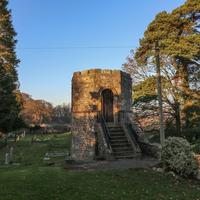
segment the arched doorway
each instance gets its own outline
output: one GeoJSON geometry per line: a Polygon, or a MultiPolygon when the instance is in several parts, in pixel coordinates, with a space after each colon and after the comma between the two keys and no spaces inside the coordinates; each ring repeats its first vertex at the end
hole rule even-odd
{"type": "Polygon", "coordinates": [[[106,122],[112,122],[114,121],[113,110],[113,100],[114,100],[113,96],[113,92],[109,89],[105,89],[104,91],[103,89],[102,96],[102,114],[106,122]]]}

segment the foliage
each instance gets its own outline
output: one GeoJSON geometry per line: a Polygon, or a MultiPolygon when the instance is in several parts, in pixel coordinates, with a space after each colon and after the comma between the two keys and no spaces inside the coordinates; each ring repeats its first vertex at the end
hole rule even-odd
{"type": "Polygon", "coordinates": [[[37,125],[41,125],[39,124],[50,122],[53,111],[53,106],[49,103],[43,100],[35,100],[30,97],[30,95],[23,93],[22,94],[22,108],[21,115],[27,125],[33,125],[31,124],[37,125]]]}
{"type": "Polygon", "coordinates": [[[160,42],[161,55],[170,56],[177,59],[173,61],[177,64],[176,66],[181,68],[185,66],[178,66],[178,62],[185,63],[192,63],[196,64],[195,59],[197,62],[200,57],[200,52],[199,48],[200,40],[199,31],[200,7],[199,0],[187,0],[184,5],[176,9],[171,13],[167,13],[166,11],[159,13],[155,18],[150,24],[144,34],[144,38],[140,42],[140,46],[136,53],[136,59],[142,62],[146,61],[147,58],[154,55],[155,44],[156,40],[160,42]]]}
{"type": "Polygon", "coordinates": [[[192,149],[196,154],[200,154],[200,139],[196,140],[195,140],[192,145],[192,149]]]}
{"type": "Polygon", "coordinates": [[[191,128],[200,127],[200,102],[198,101],[188,101],[184,106],[183,112],[185,113],[185,120],[186,124],[185,125],[187,128],[191,128]]]}
{"type": "Polygon", "coordinates": [[[144,65],[139,63],[135,58],[135,53],[132,49],[130,53],[130,54],[127,58],[127,62],[123,64],[122,69],[131,75],[132,79],[134,84],[137,84],[145,79],[150,77],[155,74],[155,67],[152,65],[144,65]]]}
{"type": "Polygon", "coordinates": [[[170,119],[166,121],[166,126],[165,133],[166,137],[169,136],[176,136],[176,126],[175,128],[174,120],[172,119],[170,119]]]}
{"type": "Polygon", "coordinates": [[[167,170],[171,170],[177,173],[182,176],[187,177],[193,175],[194,175],[197,173],[198,167],[196,161],[195,161],[193,152],[192,152],[190,144],[185,139],[176,137],[170,137],[166,139],[164,146],[162,150],[162,162],[164,166],[167,170]]]}
{"type": "Polygon", "coordinates": [[[191,143],[200,138],[200,127],[197,127],[193,128],[184,128],[182,131],[182,136],[184,137],[191,143]]]}
{"type": "MultiPolygon", "coordinates": [[[[146,128],[150,131],[157,129],[158,131],[158,127],[159,121],[158,112],[157,91],[156,77],[155,76],[151,76],[151,77],[146,78],[141,82],[133,86],[133,99],[134,105],[133,103],[134,112],[136,112],[136,115],[139,121],[146,121],[149,123],[141,123],[143,124],[143,128],[146,129],[146,128]],[[148,127],[144,127],[145,124],[148,124],[148,127]],[[151,126],[152,128],[149,127],[151,126]]],[[[169,88],[168,80],[164,77],[162,78],[163,94],[163,104],[164,120],[166,123],[166,129],[168,129],[169,128],[168,121],[173,121],[171,120],[175,115],[175,111],[176,107],[173,106],[173,109],[171,104],[169,107],[168,97],[169,93],[169,88]]]]}
{"type": "MultiPolygon", "coordinates": [[[[157,99],[157,83],[156,76],[149,76],[142,81],[138,83],[133,86],[133,97],[134,103],[141,102],[150,102],[157,99]]],[[[164,78],[166,77],[162,77],[162,86],[164,91],[167,90],[168,85],[168,81],[164,78]]]]}
{"type": "Polygon", "coordinates": [[[0,149],[6,146],[7,144],[6,138],[0,138],[0,149]]]}
{"type": "Polygon", "coordinates": [[[12,22],[11,15],[11,11],[7,9],[8,4],[8,0],[1,0],[0,5],[0,131],[8,131],[12,130],[15,125],[16,121],[19,117],[20,107],[20,102],[18,98],[18,76],[16,68],[18,65],[19,61],[17,58],[15,50],[17,40],[15,40],[16,33],[13,27],[12,22]]]}
{"type": "MultiPolygon", "coordinates": [[[[176,132],[180,134],[181,128],[181,118],[183,117],[184,113],[182,109],[188,100],[200,101],[199,85],[200,81],[199,69],[200,63],[200,35],[199,31],[200,21],[200,7],[199,0],[187,0],[184,4],[170,13],[164,12],[159,13],[146,29],[144,36],[140,41],[140,45],[136,52],[132,51],[123,67],[125,71],[131,74],[135,85],[148,85],[145,81],[149,82],[149,90],[155,91],[154,89],[154,83],[148,78],[154,76],[155,76],[155,43],[159,42],[160,55],[162,78],[164,80],[163,87],[163,96],[164,102],[168,104],[171,108],[170,114],[176,120],[176,132]]],[[[137,89],[136,96],[138,91],[140,94],[147,95],[138,100],[149,99],[149,95],[143,87],[141,92],[137,87],[133,86],[137,89]]]]}
{"type": "Polygon", "coordinates": [[[144,101],[142,102],[150,101],[157,98],[156,89],[156,77],[152,76],[153,77],[149,77],[145,79],[143,79],[145,80],[133,86],[133,95],[134,103],[135,103],[139,101],[144,101]]]}
{"type": "Polygon", "coordinates": [[[37,100],[33,99],[30,95],[25,93],[21,93],[22,105],[22,109],[20,114],[22,118],[26,123],[29,127],[34,125],[35,127],[39,126],[44,123],[47,124],[53,124],[53,123],[57,124],[62,124],[69,123],[71,119],[71,109],[69,105],[64,105],[66,104],[55,106],[55,107],[50,103],[46,101],[42,100],[37,100]]]}
{"type": "Polygon", "coordinates": [[[55,107],[54,106],[53,115],[53,119],[52,119],[54,123],[62,123],[60,124],[70,123],[71,121],[71,109],[69,103],[68,105],[62,104],[64,105],[59,105],[55,107]]]}
{"type": "Polygon", "coordinates": [[[138,63],[143,64],[149,64],[153,61],[152,57],[155,53],[155,42],[159,40],[160,46],[160,51],[162,68],[166,71],[166,66],[169,66],[175,70],[175,74],[179,79],[179,88],[184,99],[188,96],[192,95],[196,98],[200,99],[199,95],[198,95],[189,88],[189,73],[194,74],[194,70],[191,69],[195,66],[199,68],[200,54],[200,36],[199,32],[200,18],[200,7],[199,0],[187,0],[184,5],[176,9],[171,13],[163,12],[159,13],[155,18],[149,25],[147,29],[144,34],[144,37],[140,41],[140,46],[136,52],[135,57],[138,63]]]}

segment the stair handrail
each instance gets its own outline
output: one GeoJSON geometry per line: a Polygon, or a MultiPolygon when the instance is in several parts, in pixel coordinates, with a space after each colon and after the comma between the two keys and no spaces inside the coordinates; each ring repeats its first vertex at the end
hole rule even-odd
{"type": "MultiPolygon", "coordinates": [[[[123,115],[124,116],[120,117],[120,121],[124,123],[125,126],[126,124],[126,126],[132,134],[134,138],[136,141],[137,143],[139,140],[139,133],[138,135],[137,130],[134,129],[132,125],[136,126],[135,122],[134,124],[133,122],[130,118],[130,117],[127,112],[123,111],[121,111],[121,115],[122,113],[123,115]]],[[[142,131],[141,127],[137,127],[139,130],[139,131],[143,132],[142,131]]]]}
{"type": "Polygon", "coordinates": [[[138,135],[132,126],[132,125],[133,124],[127,123],[127,127],[128,129],[132,134],[136,142],[140,141],[139,140],[139,136],[138,135]]]}
{"type": "Polygon", "coordinates": [[[107,126],[106,123],[104,116],[100,113],[102,112],[98,112],[98,120],[101,124],[103,129],[104,136],[109,149],[112,150],[110,142],[110,139],[111,137],[107,126]]]}

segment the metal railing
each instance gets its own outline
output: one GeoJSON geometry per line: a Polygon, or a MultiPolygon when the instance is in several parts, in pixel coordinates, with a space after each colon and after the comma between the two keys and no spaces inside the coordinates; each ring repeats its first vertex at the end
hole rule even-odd
{"type": "Polygon", "coordinates": [[[131,136],[133,140],[134,139],[137,143],[139,140],[139,136],[138,135],[132,126],[132,124],[128,123],[127,122],[126,126],[129,131],[130,134],[131,132],[131,136]]]}
{"type": "Polygon", "coordinates": [[[128,113],[124,111],[121,111],[120,114],[120,122],[125,125],[128,130],[129,133],[132,138],[133,139],[137,142],[139,141],[139,137],[138,132],[142,132],[141,128],[137,126],[136,128],[136,124],[133,119],[131,119],[129,115],[130,113],[130,112],[128,113]],[[134,125],[135,127],[135,128],[133,127],[134,125]]]}
{"type": "Polygon", "coordinates": [[[110,139],[111,137],[107,126],[106,123],[105,119],[101,112],[98,112],[97,119],[98,122],[100,122],[103,130],[104,135],[107,145],[110,150],[113,148],[111,148],[110,139]]]}
{"type": "Polygon", "coordinates": [[[134,131],[139,132],[143,132],[143,130],[140,123],[136,120],[136,118],[131,111],[128,112],[124,111],[120,111],[119,116],[120,116],[119,119],[120,117],[120,122],[126,123],[127,124],[131,124],[135,126],[135,129],[138,129],[134,131]]]}

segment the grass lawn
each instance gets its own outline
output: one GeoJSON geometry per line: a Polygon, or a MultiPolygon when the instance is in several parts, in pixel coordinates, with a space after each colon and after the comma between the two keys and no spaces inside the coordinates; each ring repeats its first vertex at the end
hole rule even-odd
{"type": "MultiPolygon", "coordinates": [[[[13,156],[13,162],[16,163],[21,163],[21,165],[28,166],[28,165],[35,166],[40,166],[44,165],[43,160],[45,153],[50,152],[69,152],[70,146],[70,135],[69,133],[65,133],[63,134],[59,134],[39,135],[35,137],[38,137],[36,138],[41,140],[41,142],[34,142],[32,145],[31,141],[33,137],[32,135],[28,135],[24,138],[23,138],[19,141],[11,145],[14,147],[13,156]]],[[[0,150],[0,164],[4,163],[5,152],[9,152],[7,148],[5,148],[0,150]]],[[[64,157],[58,158],[60,159],[54,158],[56,159],[56,163],[57,165],[64,161],[64,157]]],[[[54,159],[51,160],[54,161],[54,159]]]]}
{"type": "MultiPolygon", "coordinates": [[[[49,151],[64,151],[69,149],[70,141],[70,136],[67,134],[63,134],[56,137],[52,135],[47,136],[49,140],[43,143],[35,144],[30,143],[31,139],[29,135],[21,141],[15,144],[14,151],[15,159],[18,159],[23,163],[19,166],[0,166],[0,200],[133,200],[160,200],[164,199],[168,200],[172,199],[189,200],[200,200],[200,183],[193,181],[181,179],[177,180],[169,175],[142,169],[128,170],[96,171],[70,171],[62,167],[63,157],[56,161],[57,165],[51,166],[45,166],[42,160],[45,153],[49,151]],[[23,154],[20,159],[17,157],[23,154]]],[[[0,159],[3,159],[3,152],[6,149],[0,151],[0,159]]]]}

